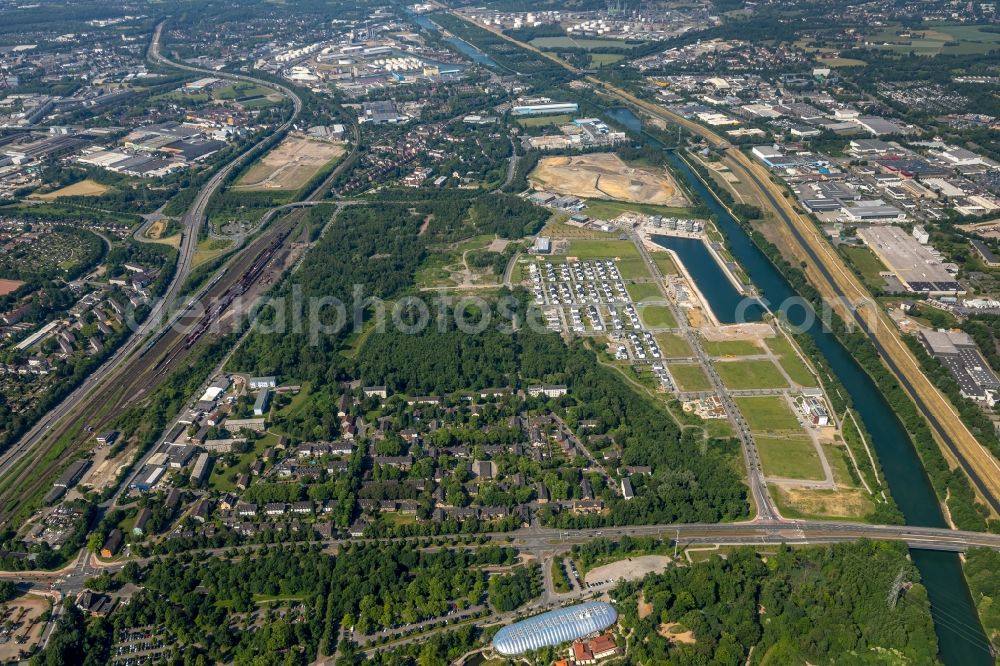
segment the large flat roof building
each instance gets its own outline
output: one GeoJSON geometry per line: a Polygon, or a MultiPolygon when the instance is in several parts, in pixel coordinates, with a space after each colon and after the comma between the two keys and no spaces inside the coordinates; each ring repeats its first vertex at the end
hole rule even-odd
{"type": "Polygon", "coordinates": [[[989,366],[970,334],[961,331],[931,330],[922,330],[921,335],[923,343],[930,353],[946,367],[959,386],[961,394],[967,398],[980,401],[987,401],[991,399],[988,392],[1000,390],[1000,380],[989,366]]]}
{"type": "Polygon", "coordinates": [[[857,234],[882,262],[899,280],[907,290],[931,295],[964,294],[966,290],[948,271],[942,261],[935,256],[929,247],[922,245],[914,238],[899,227],[890,226],[858,228],[857,234]]]}

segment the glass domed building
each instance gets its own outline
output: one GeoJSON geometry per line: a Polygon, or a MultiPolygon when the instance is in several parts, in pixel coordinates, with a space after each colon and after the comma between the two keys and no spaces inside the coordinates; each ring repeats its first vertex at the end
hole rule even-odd
{"type": "Polygon", "coordinates": [[[578,639],[603,630],[612,625],[617,620],[617,611],[609,604],[601,602],[588,602],[554,610],[518,622],[499,630],[492,640],[493,648],[501,655],[510,656],[578,639]]]}

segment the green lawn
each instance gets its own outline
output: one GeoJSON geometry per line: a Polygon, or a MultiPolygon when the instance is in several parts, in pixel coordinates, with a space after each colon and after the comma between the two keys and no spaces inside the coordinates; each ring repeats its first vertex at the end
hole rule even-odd
{"type": "Polygon", "coordinates": [[[663,252],[652,252],[651,256],[655,265],[659,268],[660,272],[664,275],[675,275],[679,273],[679,271],[670,254],[663,252]]]}
{"type": "Polygon", "coordinates": [[[660,347],[662,355],[666,358],[691,357],[692,351],[686,339],[679,335],[670,333],[662,333],[654,335],[660,347]]]}
{"type": "Polygon", "coordinates": [[[632,300],[638,303],[648,299],[651,300],[663,301],[664,297],[656,283],[648,282],[650,283],[638,283],[626,285],[626,289],[632,300]]]}
{"type": "Polygon", "coordinates": [[[652,215],[658,215],[680,217],[691,217],[692,211],[687,208],[677,208],[657,205],[600,199],[587,199],[585,212],[592,217],[604,220],[613,220],[625,212],[637,212],[652,215]]]}
{"type": "Polygon", "coordinates": [[[743,361],[718,362],[715,367],[726,386],[731,389],[783,388],[789,386],[777,366],[769,360],[747,360],[743,361]]]}
{"type": "Polygon", "coordinates": [[[540,49],[558,49],[573,48],[588,49],[633,47],[640,44],[636,42],[628,42],[624,40],[612,39],[579,38],[566,36],[539,37],[531,40],[530,44],[540,49]]]}
{"type": "Polygon", "coordinates": [[[590,68],[598,68],[613,64],[625,58],[625,54],[603,53],[594,53],[590,55],[590,68]]]}
{"type": "Polygon", "coordinates": [[[771,432],[793,430],[801,430],[801,425],[783,396],[755,396],[753,397],[735,397],[734,400],[753,432],[771,432]]]}
{"type": "Polygon", "coordinates": [[[843,246],[842,250],[870,288],[875,288],[880,289],[885,286],[885,281],[878,273],[888,270],[873,252],[868,247],[852,246],[843,246]]]}
{"type": "Polygon", "coordinates": [[[703,340],[702,345],[706,353],[713,357],[726,357],[749,356],[763,353],[763,351],[753,340],[725,340],[719,341],[703,340]]]}
{"type": "Polygon", "coordinates": [[[257,458],[261,457],[266,449],[277,442],[277,436],[268,434],[255,442],[253,448],[246,453],[240,455],[236,464],[225,467],[218,460],[214,466],[207,482],[208,488],[219,492],[232,492],[236,490],[235,479],[238,475],[248,472],[250,467],[257,458]]]}
{"type": "Polygon", "coordinates": [[[802,386],[814,387],[820,384],[793,348],[789,340],[783,337],[766,339],[766,344],[773,353],[779,357],[780,364],[793,381],[802,386]]]}
{"type": "Polygon", "coordinates": [[[517,122],[523,127],[538,127],[548,125],[554,125],[556,126],[568,124],[573,120],[573,116],[566,114],[558,114],[560,115],[537,116],[526,116],[517,118],[517,122]]]}
{"type": "Polygon", "coordinates": [[[711,389],[711,384],[704,370],[700,364],[678,364],[669,366],[669,371],[677,384],[679,389],[683,391],[703,391],[711,389]]]}
{"type": "Polygon", "coordinates": [[[676,328],[678,324],[671,311],[665,306],[654,306],[637,306],[636,309],[641,320],[646,327],[653,328],[665,327],[668,328],[676,328]]]}
{"type": "Polygon", "coordinates": [[[808,480],[822,480],[824,477],[820,459],[809,437],[798,436],[786,438],[757,436],[755,440],[765,475],[770,476],[808,480]]]}

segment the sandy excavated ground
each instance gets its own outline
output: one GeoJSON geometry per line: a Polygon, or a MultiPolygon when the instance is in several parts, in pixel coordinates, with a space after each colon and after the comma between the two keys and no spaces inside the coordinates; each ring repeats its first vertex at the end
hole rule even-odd
{"type": "Polygon", "coordinates": [[[662,555],[646,555],[617,561],[591,569],[586,573],[585,580],[587,584],[611,580],[638,580],[650,573],[657,573],[663,571],[670,562],[670,558],[662,555]]]}
{"type": "Polygon", "coordinates": [[[87,179],[48,193],[29,197],[41,200],[50,201],[59,197],[76,196],[98,196],[108,191],[109,187],[89,179],[87,179]]]}
{"type": "Polygon", "coordinates": [[[289,136],[251,167],[248,172],[241,177],[234,189],[250,191],[259,190],[297,190],[303,186],[325,165],[345,152],[344,145],[300,136],[289,136]]]}
{"type": "Polygon", "coordinates": [[[618,156],[612,153],[600,153],[577,156],[558,156],[542,158],[530,177],[534,185],[539,189],[582,198],[594,198],[677,207],[687,206],[689,202],[680,190],[672,176],[665,170],[656,172],[627,166],[618,156]]]}
{"type": "Polygon", "coordinates": [[[40,620],[41,615],[49,609],[49,602],[44,597],[28,594],[16,598],[1,607],[8,611],[3,617],[4,621],[16,622],[22,624],[13,634],[12,639],[0,645],[0,663],[6,663],[16,661],[22,650],[29,651],[31,647],[39,642],[45,623],[40,620]],[[28,639],[23,642],[17,642],[27,633],[28,639]]]}

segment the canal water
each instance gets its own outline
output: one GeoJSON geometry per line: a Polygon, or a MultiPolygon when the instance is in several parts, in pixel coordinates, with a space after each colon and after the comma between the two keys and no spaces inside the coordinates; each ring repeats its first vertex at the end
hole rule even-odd
{"type": "MultiPolygon", "coordinates": [[[[496,68],[500,68],[500,65],[486,54],[460,38],[453,36],[445,38],[446,41],[454,46],[457,50],[477,64],[487,67],[496,68]]],[[[428,30],[435,32],[440,32],[439,27],[432,21],[428,17],[411,13],[411,19],[418,25],[428,30]]]]}
{"type": "MultiPolygon", "coordinates": [[[[909,525],[947,527],[935,493],[903,426],[871,379],[835,337],[817,322],[806,330],[852,399],[854,407],[870,433],[892,495],[909,525]]],[[[911,548],[910,553],[928,591],[942,661],[948,666],[986,666],[994,663],[956,554],[911,548]]],[[[671,151],[669,157],[676,171],[711,210],[731,252],[764,298],[775,308],[787,299],[796,297],[795,292],[732,216],[718,203],[693,171],[671,151]]],[[[725,291],[734,289],[711,257],[707,262],[688,245],[673,246],[699,284],[699,288],[709,301],[720,321],[733,320],[731,298],[725,291]],[[705,273],[705,283],[694,271],[695,266],[705,273]]],[[[636,134],[642,134],[641,121],[627,108],[607,110],[607,115],[636,134]]],[[[792,324],[801,323],[804,317],[800,307],[787,311],[792,324]]],[[[643,135],[653,145],[661,145],[649,136],[643,135]]]]}

